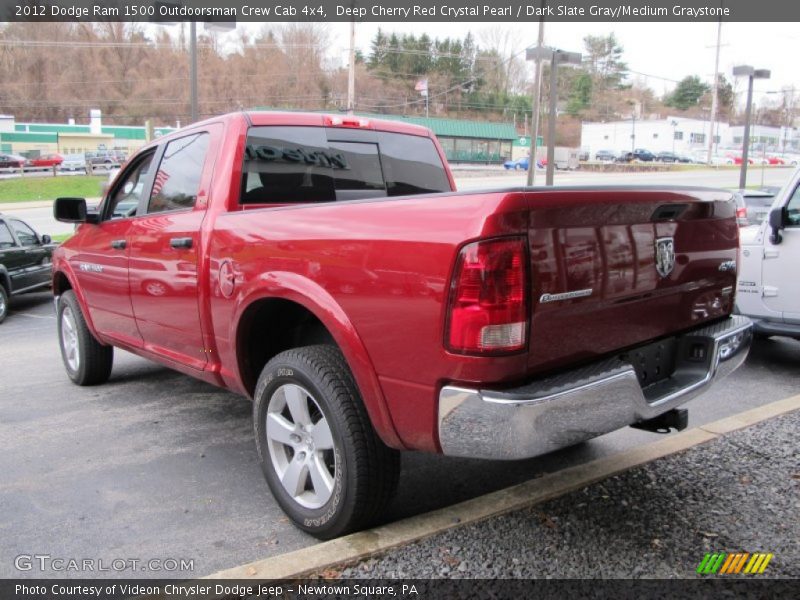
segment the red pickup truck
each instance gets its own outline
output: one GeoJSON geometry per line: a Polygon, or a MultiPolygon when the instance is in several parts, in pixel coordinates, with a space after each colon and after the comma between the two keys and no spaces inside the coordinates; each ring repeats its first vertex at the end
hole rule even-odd
{"type": "Polygon", "coordinates": [[[750,345],[750,321],[731,314],[734,302],[738,237],[734,203],[728,192],[697,188],[521,188],[457,193],[441,148],[429,130],[403,123],[317,114],[250,112],[215,117],[154,141],[131,158],[94,211],[80,198],[58,198],[53,209],[58,220],[80,224],[76,233],[54,253],[53,288],[57,303],[59,340],[66,370],[76,385],[100,384],[110,376],[116,346],[253,399],[256,446],[267,482],[280,505],[300,528],[325,539],[374,523],[391,498],[399,477],[399,449],[492,459],[521,459],[556,450],[628,425],[654,430],[685,427],[686,412],[676,408],[744,361],[750,345]]]}

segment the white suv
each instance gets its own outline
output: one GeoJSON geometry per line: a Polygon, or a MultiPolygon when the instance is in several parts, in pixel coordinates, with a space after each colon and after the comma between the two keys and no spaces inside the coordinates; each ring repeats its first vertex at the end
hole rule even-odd
{"type": "Polygon", "coordinates": [[[800,339],[800,277],[797,272],[800,261],[800,168],[786,187],[779,193],[771,207],[769,215],[759,226],[742,230],[736,306],[738,312],[751,318],[754,322],[754,332],[763,336],[781,335],[800,339]]]}

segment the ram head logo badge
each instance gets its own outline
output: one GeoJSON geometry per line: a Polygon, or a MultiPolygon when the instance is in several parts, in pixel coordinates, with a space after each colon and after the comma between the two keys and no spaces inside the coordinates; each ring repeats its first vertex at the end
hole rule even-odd
{"type": "Polygon", "coordinates": [[[666,238],[660,238],[655,241],[655,258],[656,270],[661,277],[667,277],[673,270],[675,263],[674,239],[671,237],[666,238]]]}

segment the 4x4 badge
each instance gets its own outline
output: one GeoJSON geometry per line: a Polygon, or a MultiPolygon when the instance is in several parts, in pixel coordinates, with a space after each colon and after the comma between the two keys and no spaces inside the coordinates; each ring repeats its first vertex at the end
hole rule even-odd
{"type": "Polygon", "coordinates": [[[674,239],[670,237],[656,239],[655,244],[655,258],[656,270],[661,277],[667,277],[673,270],[675,263],[674,239]]]}

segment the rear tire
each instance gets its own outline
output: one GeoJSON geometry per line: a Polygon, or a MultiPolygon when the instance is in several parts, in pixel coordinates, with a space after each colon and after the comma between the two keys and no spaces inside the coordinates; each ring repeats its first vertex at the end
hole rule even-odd
{"type": "Polygon", "coordinates": [[[78,301],[73,291],[69,290],[60,295],[57,312],[58,336],[59,344],[65,368],[70,379],[76,384],[82,386],[101,384],[108,380],[113,366],[113,347],[101,344],[88,329],[78,301]]]}
{"type": "Polygon", "coordinates": [[[330,345],[314,345],[288,350],[277,355],[265,366],[258,381],[254,397],[254,426],[257,449],[265,478],[277,502],[298,527],[320,539],[329,539],[370,526],[379,518],[394,495],[399,477],[400,453],[384,445],[373,429],[352,375],[340,351],[330,345]]]}
{"type": "Polygon", "coordinates": [[[8,314],[9,308],[9,296],[7,292],[3,283],[0,283],[0,323],[2,323],[5,319],[8,314]]]}

